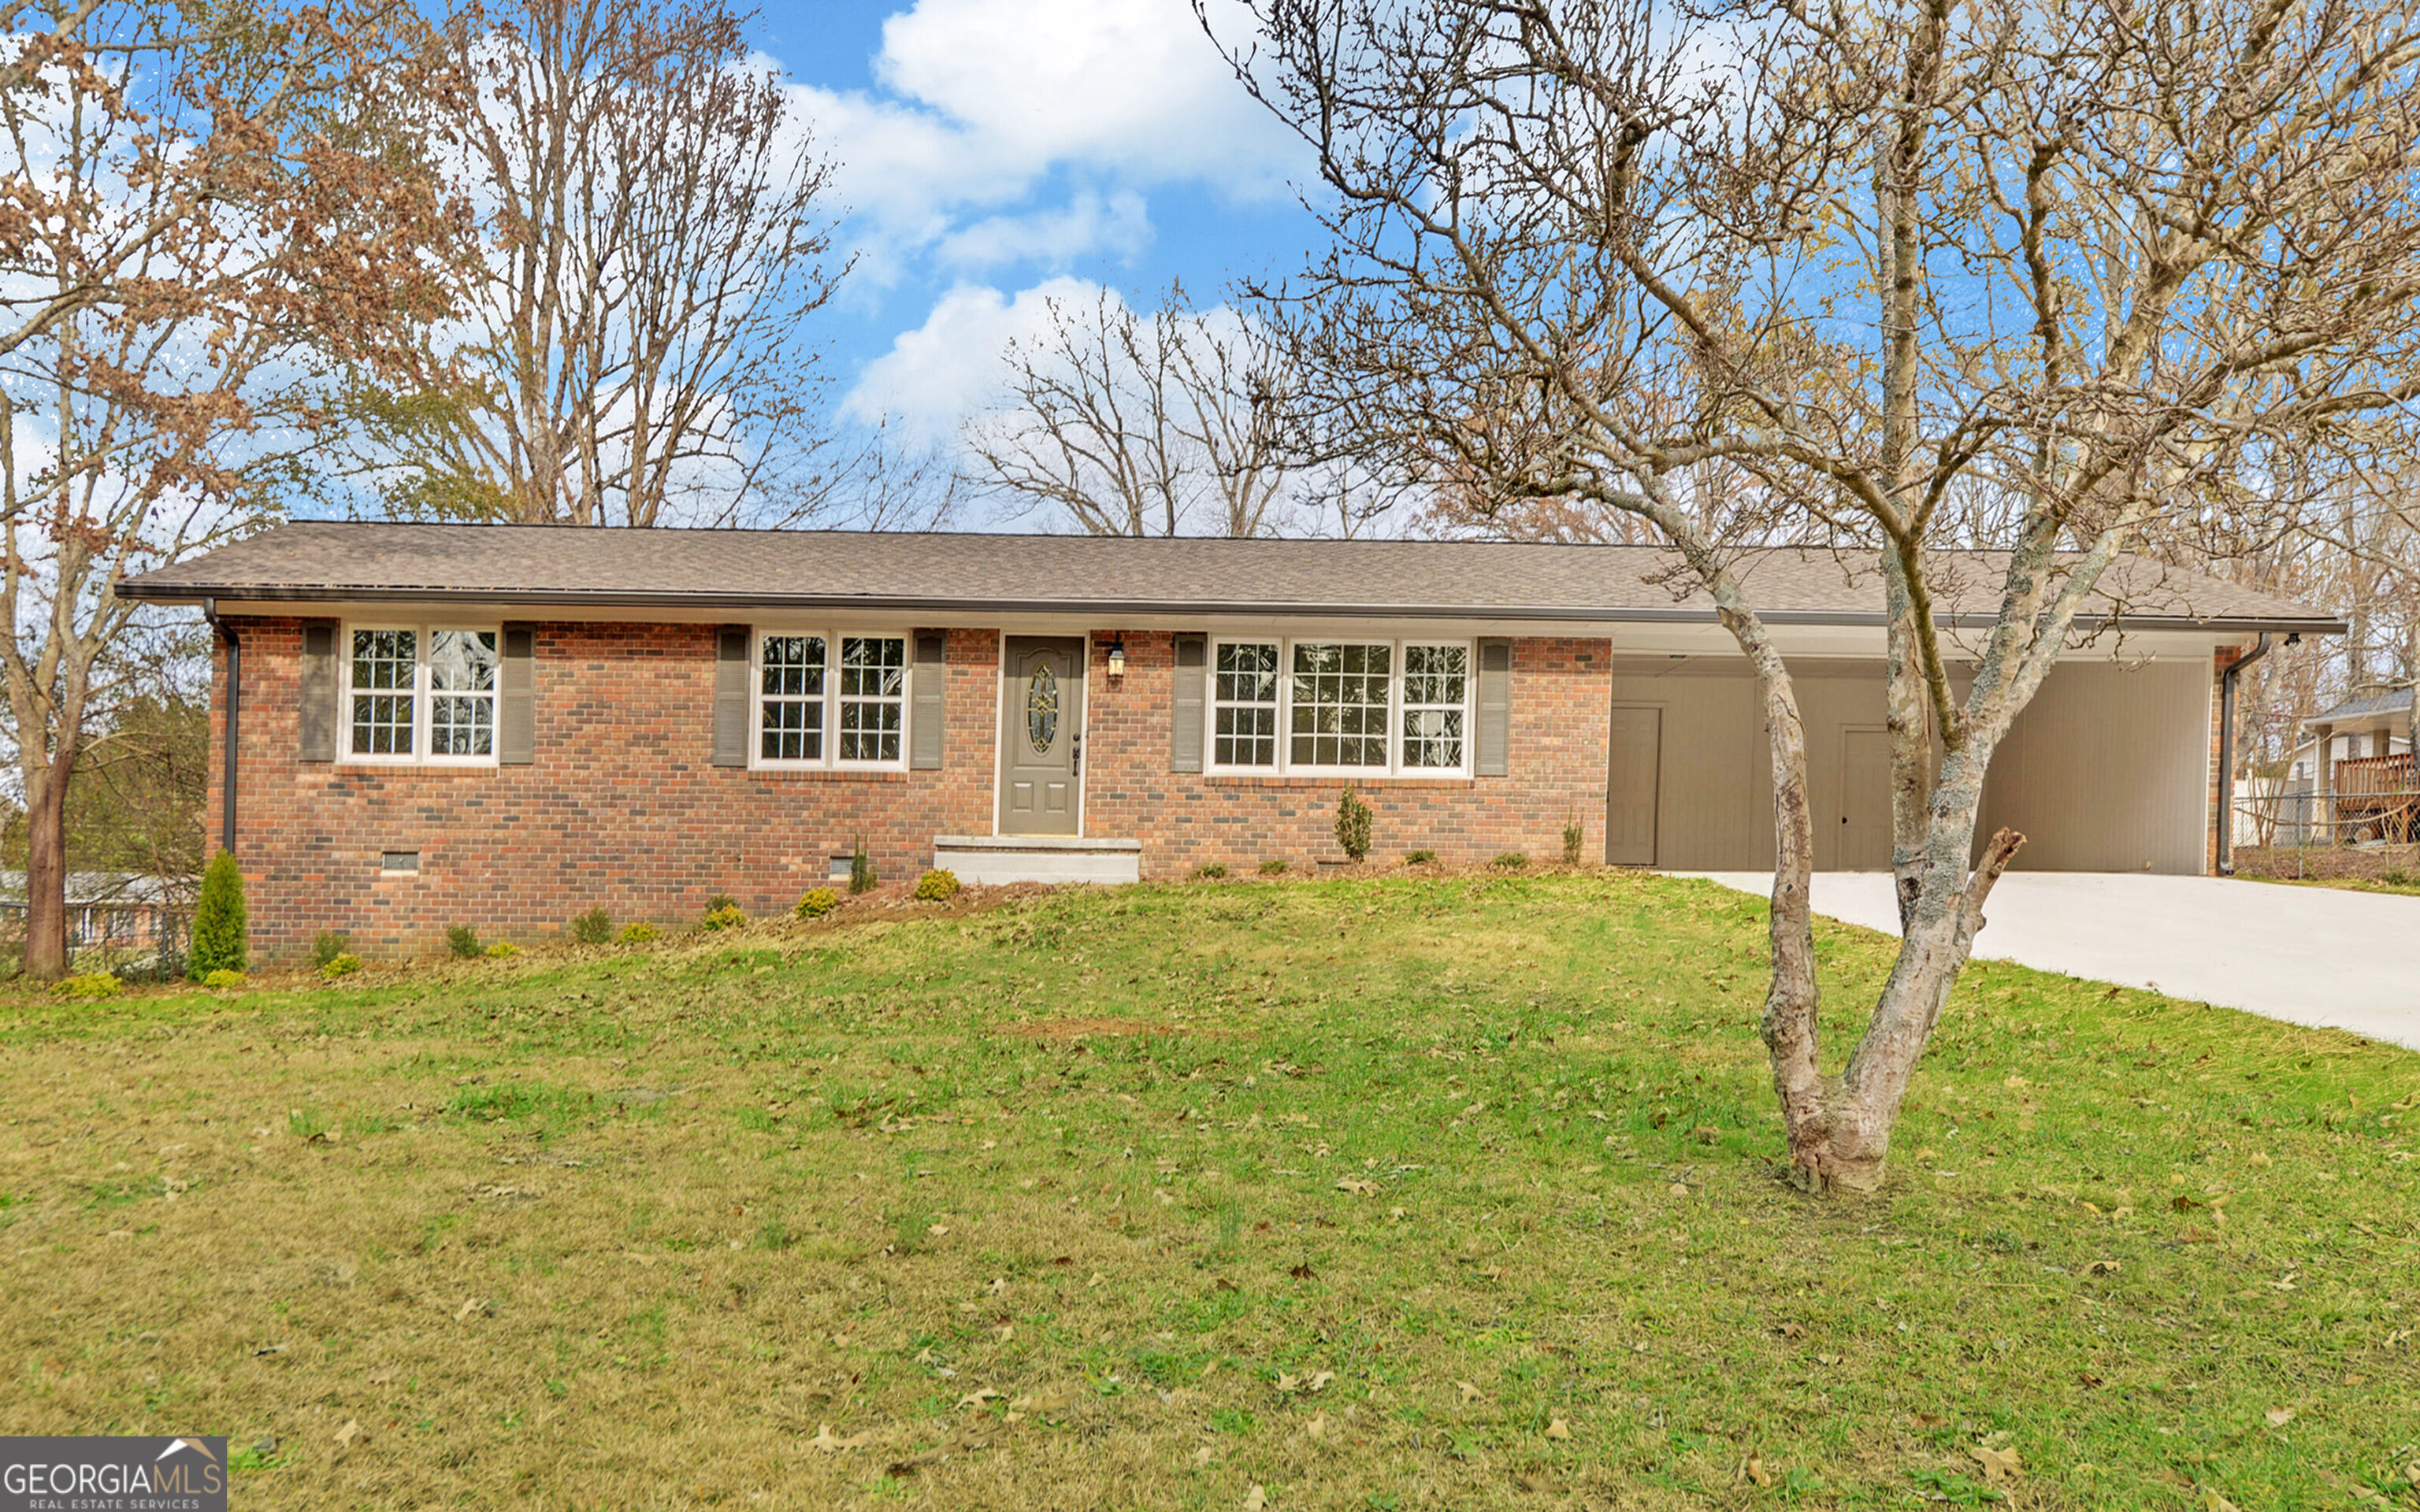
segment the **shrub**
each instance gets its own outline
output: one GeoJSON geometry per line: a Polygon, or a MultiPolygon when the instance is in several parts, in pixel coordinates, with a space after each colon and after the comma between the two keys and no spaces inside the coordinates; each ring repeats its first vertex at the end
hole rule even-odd
{"type": "Polygon", "coordinates": [[[455,958],[467,960],[480,958],[484,953],[484,948],[473,927],[467,924],[458,924],[447,928],[446,936],[449,949],[455,958]]]}
{"type": "Polygon", "coordinates": [[[863,841],[860,840],[856,844],[851,856],[848,885],[849,891],[852,896],[866,892],[877,885],[876,874],[863,841]]]}
{"type": "Polygon", "coordinates": [[[717,893],[707,898],[704,911],[708,914],[736,909],[739,906],[735,897],[726,893],[717,893]]]}
{"type": "Polygon", "coordinates": [[[200,887],[191,945],[187,959],[188,976],[196,980],[205,980],[209,972],[222,969],[241,972],[248,968],[248,923],[242,874],[232,854],[222,850],[207,866],[200,887]]]}
{"type": "Polygon", "coordinates": [[[1561,833],[1562,861],[1567,866],[1580,865],[1585,836],[1583,827],[1575,817],[1568,820],[1561,833]]]}
{"type": "Polygon", "coordinates": [[[1284,873],[1289,869],[1286,859],[1272,857],[1260,862],[1258,870],[1261,875],[1273,876],[1284,873]]]}
{"type": "Polygon", "coordinates": [[[797,918],[803,919],[819,918],[830,913],[838,906],[839,899],[834,890],[826,886],[809,889],[803,893],[794,910],[797,918]]]}
{"type": "Polygon", "coordinates": [[[315,967],[325,967],[331,961],[349,950],[349,933],[342,931],[321,931],[315,935],[311,959],[315,967]]]}
{"type": "Polygon", "coordinates": [[[609,943],[613,937],[612,917],[605,908],[598,906],[573,917],[569,924],[569,933],[574,943],[582,945],[601,945],[609,943]]]}
{"type": "Polygon", "coordinates": [[[661,931],[653,923],[641,919],[628,925],[621,932],[620,938],[623,944],[644,944],[655,942],[661,938],[661,931]]]}
{"type": "Polygon", "coordinates": [[[951,870],[928,870],[919,879],[912,896],[921,901],[946,901],[961,890],[961,884],[951,870]]]}
{"type": "Polygon", "coordinates": [[[73,1000],[95,1000],[117,995],[124,989],[121,980],[109,971],[70,976],[54,983],[50,990],[54,995],[73,1000]]]}
{"type": "Polygon", "coordinates": [[[1334,825],[1334,832],[1339,844],[1352,861],[1358,863],[1366,858],[1372,844],[1373,810],[1356,793],[1349,781],[1342,789],[1334,825]]]}
{"type": "Polygon", "coordinates": [[[1419,865],[1435,862],[1436,855],[1435,849],[1419,848],[1407,852],[1404,857],[1405,865],[1419,865]]]}
{"type": "Polygon", "coordinates": [[[1217,880],[1225,878],[1229,874],[1228,868],[1222,863],[1212,862],[1198,866],[1191,873],[1193,880],[1217,880]]]}
{"type": "Polygon", "coordinates": [[[203,980],[203,985],[212,990],[240,989],[246,985],[247,978],[245,973],[222,968],[209,973],[203,980]]]}
{"type": "Polygon", "coordinates": [[[359,972],[363,967],[363,963],[358,956],[349,952],[340,952],[320,964],[319,969],[321,977],[331,980],[334,980],[359,972]]]}
{"type": "Polygon", "coordinates": [[[508,941],[499,941],[488,947],[484,953],[487,957],[494,959],[509,959],[522,954],[521,947],[508,941]]]}
{"type": "Polygon", "coordinates": [[[722,905],[709,908],[701,920],[701,928],[710,932],[719,932],[742,926],[748,921],[746,913],[735,904],[725,901],[722,905]]]}
{"type": "Polygon", "coordinates": [[[1508,852],[1497,855],[1492,861],[1491,865],[1500,870],[1509,871],[1517,871],[1525,869],[1528,864],[1528,857],[1522,852],[1508,852]]]}

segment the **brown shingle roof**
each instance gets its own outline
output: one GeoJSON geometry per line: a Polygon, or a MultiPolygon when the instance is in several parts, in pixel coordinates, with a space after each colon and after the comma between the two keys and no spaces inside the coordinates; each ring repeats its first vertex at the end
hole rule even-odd
{"type": "MultiPolygon", "coordinates": [[[[1711,602],[1684,586],[1669,551],[1642,547],[1389,540],[1127,539],[1086,536],[599,529],[295,521],[121,585],[127,596],[152,601],[462,599],[569,607],[764,608],[1182,613],[1349,614],[1584,622],[1711,621],[1711,602]]],[[[2133,625],[2341,632],[2335,616],[2202,575],[2128,558],[2106,580],[2125,622],[2133,625]]],[[[1880,624],[1883,593],[1869,556],[1774,548],[1748,553],[1741,567],[1759,610],[1775,624],[1880,624]]],[[[1959,552],[1939,559],[1943,617],[1986,622],[1998,603],[2000,555],[1959,552]]],[[[2095,605],[2096,619],[2113,607],[2107,593],[2095,605]]]]}

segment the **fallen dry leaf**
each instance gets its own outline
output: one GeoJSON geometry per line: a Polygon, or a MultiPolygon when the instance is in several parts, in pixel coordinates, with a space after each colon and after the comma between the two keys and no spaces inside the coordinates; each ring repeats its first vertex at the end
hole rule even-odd
{"type": "Polygon", "coordinates": [[[1466,1405],[1484,1400],[1484,1395],[1471,1382],[1466,1380],[1455,1382],[1461,1393],[1461,1400],[1466,1405]]]}
{"type": "Polygon", "coordinates": [[[1982,1444],[1970,1448],[1969,1455],[1980,1464],[1986,1482],[2011,1481],[2022,1478],[2024,1473],[2018,1452],[2014,1448],[2000,1449],[1982,1444]]]}
{"type": "Polygon", "coordinates": [[[1245,1512],[1263,1512],[1267,1505],[1267,1498],[1264,1489],[1256,1482],[1250,1488],[1243,1503],[1245,1512]]]}
{"type": "Polygon", "coordinates": [[[809,1446],[822,1453],[830,1454],[858,1449],[869,1443],[873,1436],[871,1431],[853,1436],[840,1437],[833,1435],[830,1424],[819,1424],[818,1433],[809,1446]]]}
{"type": "Polygon", "coordinates": [[[1373,1194],[1379,1190],[1377,1183],[1357,1178],[1348,1176],[1339,1179],[1335,1185],[1336,1190],[1357,1195],[1373,1194]]]}
{"type": "Polygon", "coordinates": [[[955,1404],[956,1408],[981,1407],[991,1401],[1001,1399],[1003,1393],[988,1387],[978,1389],[960,1397],[955,1404]]]}
{"type": "Polygon", "coordinates": [[[1325,1440],[1328,1430],[1328,1422],[1324,1413],[1319,1413],[1305,1425],[1306,1434],[1315,1440],[1325,1440]]]}
{"type": "Polygon", "coordinates": [[[334,1435],[334,1441],[340,1450],[349,1450],[358,1442],[365,1442],[370,1435],[358,1420],[349,1420],[334,1435]]]}
{"type": "Polygon", "coordinates": [[[1215,1456],[1214,1448],[1206,1444],[1196,1450],[1191,1458],[1192,1462],[1199,1466],[1205,1466],[1211,1463],[1215,1456]]]}
{"type": "Polygon", "coordinates": [[[2296,1414],[2292,1408],[2276,1408],[2268,1411],[2265,1414],[2266,1420],[2271,1427],[2283,1427],[2293,1419],[2296,1414]]]}
{"type": "Polygon", "coordinates": [[[1775,1477],[1760,1456],[1751,1455],[1745,1462],[1745,1473],[1747,1478],[1759,1487],[1770,1487],[1775,1484],[1775,1477]]]}
{"type": "Polygon", "coordinates": [[[463,1321],[485,1310],[484,1299],[467,1297],[455,1315],[455,1320],[463,1321]]]}
{"type": "Polygon", "coordinates": [[[2086,1274],[2092,1275],[2116,1274],[2120,1268],[2119,1262],[2112,1259],[2097,1259],[2088,1263],[2085,1268],[2086,1274]]]}
{"type": "Polygon", "coordinates": [[[2240,1508],[2227,1498],[2213,1489],[2204,1488],[2201,1498],[2203,1512],[2241,1512],[2240,1508]]]}
{"type": "Polygon", "coordinates": [[[1565,1420],[1558,1416],[1552,1419],[1544,1431],[1544,1435],[1548,1440],[1566,1441],[1572,1439],[1572,1431],[1565,1420]]]}

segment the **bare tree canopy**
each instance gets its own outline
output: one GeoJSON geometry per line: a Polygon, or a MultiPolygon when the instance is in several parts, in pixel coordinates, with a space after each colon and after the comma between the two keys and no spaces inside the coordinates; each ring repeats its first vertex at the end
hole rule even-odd
{"type": "Polygon", "coordinates": [[[1179,284],[1146,316],[1104,288],[1088,306],[1052,299],[1047,334],[1011,346],[1008,401],[966,426],[971,483],[993,493],[1016,498],[1089,533],[1140,536],[1202,533],[1245,537],[1277,532],[1301,501],[1298,496],[1321,461],[1295,407],[1293,363],[1272,328],[1225,308],[1199,310],[1179,284]]]}
{"type": "Polygon", "coordinates": [[[2063,651],[2110,561],[2157,523],[2210,507],[2219,485],[2275,471],[2298,440],[2410,397],[2420,260],[2413,129],[2420,42],[2405,2],[1905,0],[1847,9],[1754,0],[1661,8],[1642,0],[1252,0],[1256,31],[1226,41],[1240,77],[1319,154],[1335,244],[1291,316],[1317,387],[1351,395],[1368,444],[1405,475],[1501,510],[1578,500],[1648,520],[1704,585],[1760,681],[1775,794],[1774,972],[1762,1025],[1796,1172],[1811,1188],[1875,1186],[1903,1091],[2022,836],[1974,833],[1992,755],[2063,651]],[[1904,944],[1859,1042],[1838,1072],[1823,1065],[1807,899],[1811,847],[1803,730],[1792,675],[1730,548],[1757,536],[1829,540],[1879,560],[1904,944]],[[1981,530],[2009,552],[1996,623],[1954,645],[1931,617],[1943,547],[1981,530]],[[1753,500],[1716,495],[1745,475],[1753,500]]]}
{"type": "Polygon", "coordinates": [[[63,816],[69,778],[118,696],[133,609],[114,594],[118,578],[213,544],[255,521],[326,418],[326,395],[311,380],[324,363],[398,376],[411,328],[445,313],[447,262],[458,223],[377,121],[420,82],[386,54],[393,13],[381,7],[287,10],[246,3],[193,9],[134,0],[8,12],[51,26],[0,41],[14,73],[0,83],[0,122],[13,157],[0,172],[0,608],[9,739],[28,824],[27,970],[54,976],[65,966],[63,816]]]}
{"type": "Polygon", "coordinates": [[[829,164],[818,157],[774,74],[750,55],[742,15],[711,0],[646,0],[636,7],[597,0],[471,0],[425,35],[428,68],[452,85],[431,98],[432,124],[453,141],[440,166],[474,201],[484,255],[472,266],[461,316],[427,332],[427,369],[452,383],[358,390],[353,466],[396,514],[578,524],[776,523],[812,508],[826,490],[813,320],[846,270],[831,261],[829,164]]]}

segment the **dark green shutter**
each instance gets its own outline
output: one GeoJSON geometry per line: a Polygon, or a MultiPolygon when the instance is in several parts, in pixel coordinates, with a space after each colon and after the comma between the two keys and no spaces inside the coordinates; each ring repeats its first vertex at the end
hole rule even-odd
{"type": "Polygon", "coordinates": [[[1173,677],[1171,699],[1171,770],[1178,772],[1199,773],[1203,770],[1204,757],[1206,637],[1201,634],[1178,634],[1174,639],[1173,677]]]}
{"type": "Polygon", "coordinates": [[[498,720],[497,747],[499,764],[533,764],[535,758],[535,733],[534,630],[530,625],[506,624],[501,628],[502,655],[498,720]]]}
{"type": "Polygon", "coordinates": [[[718,636],[713,717],[711,764],[720,766],[744,767],[748,764],[750,643],[751,628],[743,625],[722,625],[718,636]]]}
{"type": "Polygon", "coordinates": [[[338,692],[336,654],[337,622],[331,620],[305,620],[302,626],[301,701],[299,712],[300,759],[305,762],[332,762],[335,759],[338,692]]]}
{"type": "Polygon", "coordinates": [[[910,768],[934,771],[943,765],[945,717],[945,637],[939,632],[922,632],[914,638],[914,660],[910,694],[910,768]]]}
{"type": "Polygon", "coordinates": [[[1512,645],[1510,640],[1493,639],[1480,640],[1477,711],[1473,772],[1485,777],[1507,776],[1509,766],[1510,701],[1512,645]]]}

